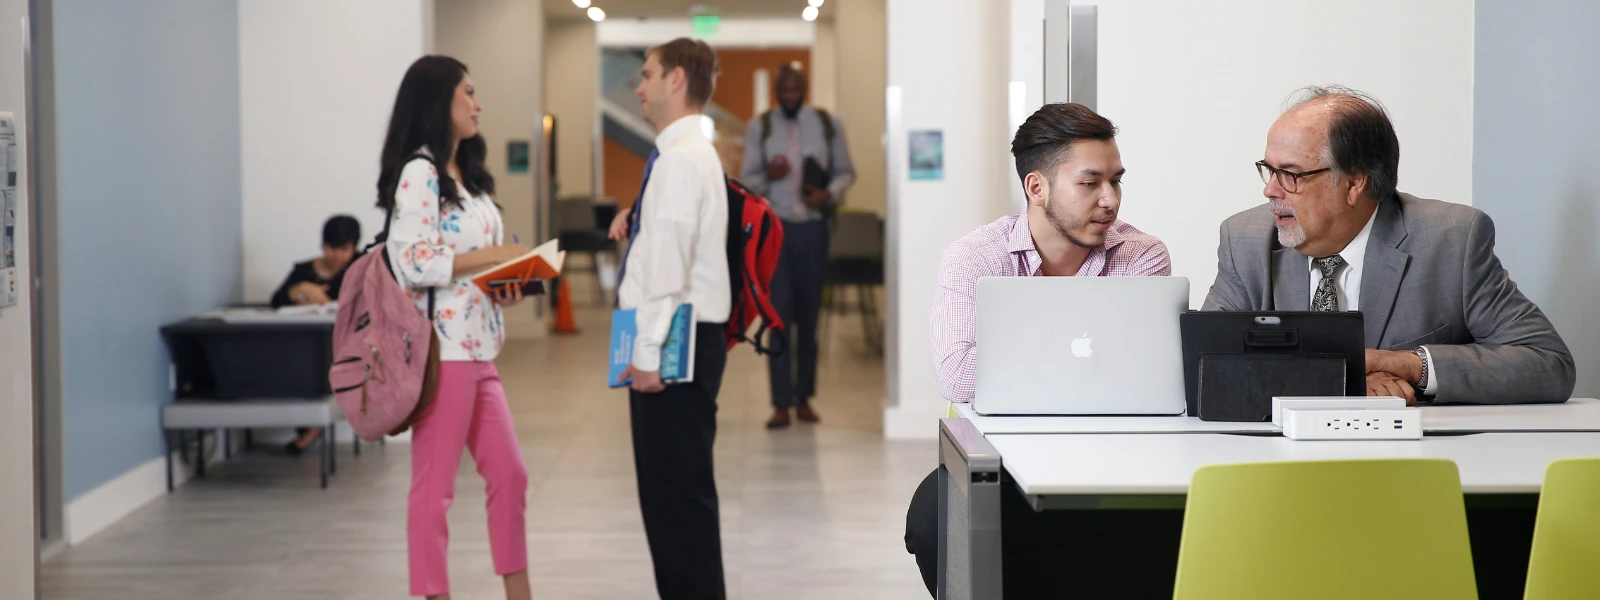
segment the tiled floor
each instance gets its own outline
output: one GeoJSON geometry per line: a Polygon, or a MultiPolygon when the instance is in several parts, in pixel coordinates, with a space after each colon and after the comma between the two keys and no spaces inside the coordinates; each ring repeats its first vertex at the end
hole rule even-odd
{"type": "MultiPolygon", "coordinates": [[[[764,363],[744,346],[731,357],[720,401],[716,464],[722,511],[725,562],[730,599],[926,599],[914,561],[901,542],[906,501],[935,461],[933,442],[887,442],[881,437],[882,360],[866,351],[855,315],[836,320],[823,369],[818,409],[824,422],[776,432],[763,430],[768,398],[764,363]]],[[[349,447],[340,448],[339,472],[326,492],[317,488],[314,458],[292,460],[268,451],[246,454],[143,508],[123,521],[42,565],[44,599],[385,599],[406,597],[405,504],[409,478],[408,445],[391,444],[352,459],[349,447]]],[[[515,344],[499,360],[530,474],[528,534],[535,598],[654,599],[651,569],[636,500],[625,395],[603,388],[607,313],[580,307],[581,335],[515,344]]],[[[481,479],[465,459],[451,511],[453,597],[468,600],[503,597],[489,557],[481,479]]]]}

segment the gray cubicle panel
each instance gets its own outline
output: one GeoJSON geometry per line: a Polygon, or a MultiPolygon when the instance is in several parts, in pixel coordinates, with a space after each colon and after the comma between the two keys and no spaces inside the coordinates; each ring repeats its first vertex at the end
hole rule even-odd
{"type": "Polygon", "coordinates": [[[1001,466],[999,454],[977,429],[966,419],[948,418],[940,421],[939,511],[948,525],[941,526],[939,535],[938,600],[962,600],[995,599],[1003,597],[1001,561],[1001,466]]]}

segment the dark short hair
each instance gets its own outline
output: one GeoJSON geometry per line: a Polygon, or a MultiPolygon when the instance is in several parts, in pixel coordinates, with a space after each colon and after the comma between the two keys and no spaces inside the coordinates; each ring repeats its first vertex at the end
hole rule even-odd
{"type": "Polygon", "coordinates": [[[408,68],[399,87],[380,156],[380,174],[378,182],[378,207],[386,209],[393,207],[395,191],[405,166],[419,149],[426,149],[439,167],[438,179],[440,195],[448,205],[459,203],[458,183],[474,196],[495,192],[495,182],[487,167],[487,146],[481,134],[459,142],[454,138],[452,109],[457,87],[468,73],[466,65],[449,56],[432,55],[419,58],[408,68]],[[456,182],[444,166],[453,162],[457,165],[464,181],[456,182]]]}
{"type": "Polygon", "coordinates": [[[716,53],[703,41],[686,38],[678,38],[650,49],[646,56],[656,55],[663,69],[663,77],[674,68],[683,68],[687,79],[687,99],[694,107],[703,107],[708,103],[715,89],[715,81],[720,72],[720,64],[716,53]]]}
{"type": "Polygon", "coordinates": [[[357,244],[361,238],[361,225],[357,219],[349,215],[342,214],[331,217],[325,222],[322,233],[322,241],[325,246],[336,248],[357,244]]]}
{"type": "Polygon", "coordinates": [[[1082,140],[1113,140],[1118,130],[1109,120],[1083,105],[1075,103],[1045,104],[1019,127],[1011,144],[1011,151],[1015,158],[1019,178],[1024,180],[1029,173],[1039,172],[1053,183],[1056,168],[1067,159],[1071,145],[1082,140]]]}
{"type": "Polygon", "coordinates": [[[1328,167],[1341,176],[1351,176],[1357,173],[1366,175],[1368,179],[1367,191],[1374,200],[1382,201],[1396,194],[1400,148],[1397,136],[1386,110],[1378,100],[1366,93],[1338,85],[1304,87],[1291,96],[1291,109],[1322,99],[1328,99],[1332,110],[1328,133],[1329,144],[1325,151],[1324,159],[1328,167]]]}

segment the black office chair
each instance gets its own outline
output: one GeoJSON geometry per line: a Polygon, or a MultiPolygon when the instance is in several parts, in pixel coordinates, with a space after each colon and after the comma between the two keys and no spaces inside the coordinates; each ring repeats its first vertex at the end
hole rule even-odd
{"type": "Polygon", "coordinates": [[[553,205],[552,220],[558,233],[559,246],[570,256],[587,255],[589,259],[587,265],[594,276],[594,287],[596,304],[605,305],[608,299],[599,269],[599,255],[606,254],[615,257],[620,257],[619,245],[608,237],[609,226],[617,211],[616,203],[596,202],[592,196],[574,196],[558,199],[553,205]]]}
{"type": "Polygon", "coordinates": [[[824,272],[824,291],[825,305],[819,320],[822,351],[826,351],[833,312],[846,313],[852,310],[860,315],[863,337],[869,349],[880,356],[884,353],[883,328],[877,305],[877,289],[884,284],[884,220],[875,213],[858,211],[845,211],[837,214],[832,225],[828,260],[824,272]],[[847,290],[854,292],[854,306],[844,298],[847,290]]]}

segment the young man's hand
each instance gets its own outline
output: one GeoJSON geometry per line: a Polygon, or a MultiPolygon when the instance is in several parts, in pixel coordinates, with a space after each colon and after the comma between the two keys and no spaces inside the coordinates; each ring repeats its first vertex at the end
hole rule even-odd
{"type": "Polygon", "coordinates": [[[630,364],[625,369],[616,381],[619,383],[632,377],[631,389],[642,393],[656,393],[664,390],[666,386],[661,379],[659,371],[643,371],[630,364]]]}
{"type": "Polygon", "coordinates": [[[609,229],[609,238],[615,241],[622,242],[627,242],[629,237],[630,229],[630,219],[632,207],[619,210],[612,222],[609,229]]]}

